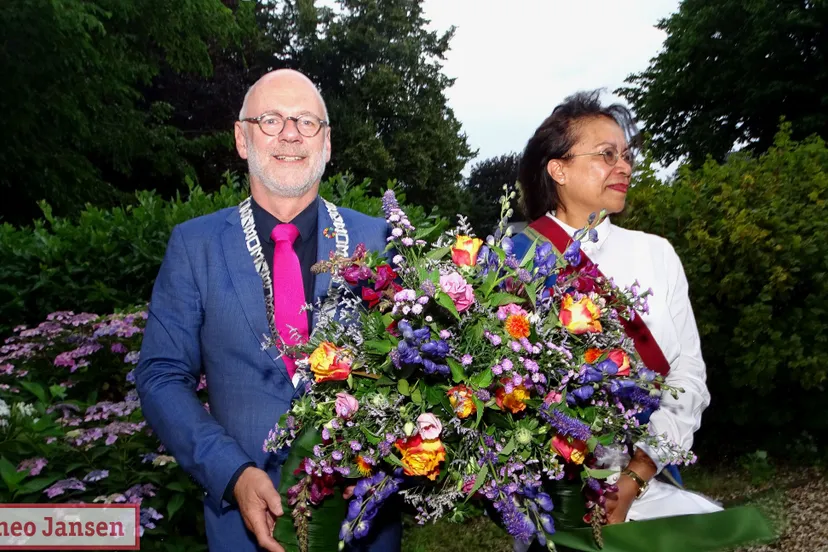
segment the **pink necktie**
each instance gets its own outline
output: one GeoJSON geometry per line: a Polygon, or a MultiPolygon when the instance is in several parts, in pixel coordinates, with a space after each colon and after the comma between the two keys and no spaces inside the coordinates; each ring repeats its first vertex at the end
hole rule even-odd
{"type": "MultiPolygon", "coordinates": [[[[299,260],[293,248],[294,241],[300,235],[296,226],[292,224],[278,224],[270,234],[275,243],[273,266],[274,308],[276,328],[285,344],[292,345],[306,341],[308,337],[307,313],[300,311],[305,302],[303,279],[299,260]],[[294,340],[292,328],[298,332],[302,339],[298,342],[294,340]]],[[[282,356],[291,380],[295,373],[296,367],[293,359],[282,356]]]]}

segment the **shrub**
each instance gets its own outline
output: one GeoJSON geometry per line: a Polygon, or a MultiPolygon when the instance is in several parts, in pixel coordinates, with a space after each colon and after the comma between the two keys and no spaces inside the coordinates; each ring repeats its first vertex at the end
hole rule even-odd
{"type": "MultiPolygon", "coordinates": [[[[109,312],[148,301],[172,228],[178,223],[237,204],[248,195],[248,188],[236,177],[226,172],[226,183],[215,193],[206,193],[199,187],[191,185],[187,199],[179,197],[166,201],[152,191],[138,192],[135,205],[125,208],[103,209],[91,206],[84,210],[77,220],[53,217],[48,203],[41,203],[45,219],[36,221],[33,227],[17,228],[7,224],[0,226],[0,305],[0,336],[8,335],[15,323],[35,323],[51,312],[65,310],[97,312],[109,312]]],[[[381,197],[368,196],[370,181],[356,183],[348,176],[336,175],[323,183],[319,194],[336,203],[374,216],[381,215],[381,197]]],[[[423,209],[408,207],[413,224],[422,223],[428,217],[423,209]]]]}
{"type": "Polygon", "coordinates": [[[777,435],[788,444],[805,430],[824,437],[828,419],[824,415],[825,387],[828,370],[828,224],[825,214],[828,195],[828,149],[822,139],[793,142],[787,126],[777,134],[775,146],[759,157],[741,153],[732,154],[724,164],[709,161],[695,172],[684,167],[671,185],[660,185],[649,177],[631,191],[628,213],[620,224],[664,236],[675,246],[686,270],[708,371],[712,402],[701,431],[732,442],[734,433],[741,432],[740,439],[751,450],[758,440],[777,435]]]}

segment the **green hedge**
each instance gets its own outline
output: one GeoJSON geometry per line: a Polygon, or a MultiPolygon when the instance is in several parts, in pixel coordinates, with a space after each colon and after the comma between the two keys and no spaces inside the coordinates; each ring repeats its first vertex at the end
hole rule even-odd
{"type": "Polygon", "coordinates": [[[690,284],[691,296],[701,335],[713,402],[704,419],[702,435],[709,435],[709,443],[741,441],[746,446],[771,436],[788,443],[799,439],[804,431],[824,437],[828,423],[825,413],[825,387],[828,374],[828,199],[828,150],[824,141],[816,138],[801,142],[790,141],[789,128],[783,127],[772,149],[758,157],[735,153],[723,165],[710,161],[695,172],[682,167],[675,182],[664,186],[647,177],[631,191],[628,212],[620,224],[664,236],[674,245],[684,265],[690,284]]]}
{"type": "MultiPolygon", "coordinates": [[[[188,197],[166,201],[151,191],[137,193],[135,204],[126,208],[102,209],[89,206],[77,220],[53,217],[48,203],[41,203],[45,219],[37,221],[34,227],[16,228],[7,223],[0,227],[0,336],[7,336],[16,324],[37,323],[54,311],[66,310],[98,312],[112,312],[118,309],[147,302],[173,226],[186,220],[237,204],[248,194],[247,186],[228,172],[225,184],[216,193],[207,193],[190,183],[188,197]]],[[[381,215],[381,197],[368,196],[369,181],[354,183],[349,176],[337,175],[323,182],[320,194],[338,204],[375,216],[381,215]]],[[[406,207],[413,224],[423,221],[428,217],[421,207],[406,207]]]]}

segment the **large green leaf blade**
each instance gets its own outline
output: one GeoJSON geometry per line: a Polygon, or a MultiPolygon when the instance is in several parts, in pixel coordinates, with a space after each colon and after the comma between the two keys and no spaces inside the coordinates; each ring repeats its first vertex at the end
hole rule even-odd
{"type": "MultiPolygon", "coordinates": [[[[287,490],[297,483],[304,475],[293,475],[305,457],[313,457],[313,446],[322,443],[321,435],[314,429],[304,430],[293,443],[287,459],[283,466],[278,490],[281,496],[284,515],[277,520],[273,535],[277,542],[284,547],[286,552],[301,552],[292,516],[293,508],[287,503],[287,490]]],[[[340,528],[347,511],[347,501],[342,498],[341,491],[336,491],[333,495],[328,497],[318,507],[311,507],[311,516],[308,531],[308,552],[328,552],[338,550],[340,528]]]]}

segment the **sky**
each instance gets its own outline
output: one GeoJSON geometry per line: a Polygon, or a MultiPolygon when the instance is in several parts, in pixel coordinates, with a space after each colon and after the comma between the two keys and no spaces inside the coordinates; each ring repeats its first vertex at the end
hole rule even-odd
{"type": "Polygon", "coordinates": [[[602,97],[605,102],[628,103],[613,93],[629,74],[644,70],[661,49],[667,34],[655,28],[658,21],[678,10],[679,0],[432,0],[425,0],[423,6],[429,29],[445,32],[453,25],[456,29],[443,65],[443,73],[457,81],[446,92],[449,105],[462,125],[472,149],[478,151],[477,157],[470,161],[463,172],[466,176],[474,164],[490,157],[521,151],[537,127],[566,96],[579,90],[607,89],[602,97]]]}

